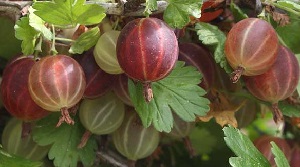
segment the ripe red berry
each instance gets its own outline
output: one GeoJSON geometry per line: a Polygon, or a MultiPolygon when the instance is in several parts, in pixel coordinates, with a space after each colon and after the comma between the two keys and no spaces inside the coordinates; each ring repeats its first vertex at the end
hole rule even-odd
{"type": "Polygon", "coordinates": [[[290,159],[291,155],[291,148],[285,139],[280,138],[266,135],[264,136],[262,136],[255,140],[254,143],[255,147],[264,155],[271,164],[272,167],[276,165],[274,158],[274,156],[271,150],[271,146],[270,142],[272,141],[276,143],[276,144],[281,150],[285,155],[288,160],[290,159]]]}
{"type": "Polygon", "coordinates": [[[273,65],[268,71],[263,74],[255,76],[249,77],[245,77],[246,86],[250,93],[259,99],[272,103],[274,118],[274,122],[282,121],[283,117],[281,112],[278,107],[278,102],[287,98],[292,95],[292,94],[296,89],[299,79],[299,65],[297,59],[293,53],[287,48],[283,46],[279,47],[278,55],[276,61],[273,65]]]}
{"type": "Polygon", "coordinates": [[[145,87],[149,92],[145,91],[145,96],[146,101],[150,101],[152,97],[151,91],[151,87],[150,82],[157,81],[167,76],[171,71],[174,66],[176,61],[178,57],[178,48],[177,39],[175,35],[173,30],[166,25],[163,21],[155,18],[140,18],[134,20],[130,22],[122,29],[117,42],[117,55],[118,61],[121,67],[128,76],[133,79],[144,83],[145,87]]]}
{"type": "Polygon", "coordinates": [[[1,85],[1,95],[3,104],[9,113],[15,117],[24,121],[30,121],[39,119],[47,115],[49,112],[37,105],[32,99],[29,92],[28,87],[28,79],[30,71],[33,66],[36,62],[32,57],[27,57],[23,56],[16,59],[9,63],[4,70],[1,85]]]}
{"type": "Polygon", "coordinates": [[[248,18],[241,21],[234,25],[228,34],[225,43],[225,52],[227,60],[231,67],[235,70],[232,75],[232,81],[237,82],[241,75],[252,76],[258,75],[262,74],[268,70],[276,60],[278,47],[278,40],[276,32],[272,26],[267,22],[261,19],[255,18],[248,18]]]}
{"type": "Polygon", "coordinates": [[[30,72],[29,77],[29,91],[33,100],[40,106],[45,109],[49,111],[62,111],[62,116],[57,125],[58,126],[64,121],[69,124],[73,124],[74,122],[71,118],[68,112],[68,108],[75,106],[82,98],[85,90],[86,85],[85,76],[83,71],[80,65],[72,58],[68,56],[64,55],[57,55],[55,56],[48,56],[44,57],[36,63],[35,63],[30,72]]]}

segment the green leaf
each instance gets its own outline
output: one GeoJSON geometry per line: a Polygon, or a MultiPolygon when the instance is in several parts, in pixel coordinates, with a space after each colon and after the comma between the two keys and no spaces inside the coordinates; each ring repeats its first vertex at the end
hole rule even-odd
{"type": "Polygon", "coordinates": [[[230,164],[234,167],[242,167],[240,166],[247,167],[269,167],[271,166],[267,159],[259,152],[248,137],[240,132],[238,129],[234,128],[231,126],[227,127],[224,127],[223,130],[225,135],[224,139],[226,143],[231,149],[238,157],[231,157],[229,160],[230,164]]]}
{"type": "Polygon", "coordinates": [[[174,28],[182,28],[190,22],[190,15],[191,15],[197,18],[200,18],[201,14],[201,9],[203,1],[201,0],[169,0],[168,3],[169,3],[167,7],[164,12],[164,19],[168,25],[174,28]]]}
{"type": "Polygon", "coordinates": [[[34,162],[27,159],[22,158],[14,155],[11,155],[4,151],[0,145],[0,167],[40,167],[44,164],[41,162],[34,162]]]}
{"type": "Polygon", "coordinates": [[[194,115],[205,116],[209,109],[209,100],[203,97],[207,92],[197,85],[200,83],[201,75],[197,70],[197,69],[191,66],[184,66],[184,62],[178,61],[176,66],[169,75],[165,78],[159,81],[152,83],[152,87],[153,93],[154,98],[148,103],[145,102],[143,95],[143,87],[141,83],[134,84],[133,81],[129,80],[129,90],[131,99],[141,119],[144,126],[147,127],[153,124],[156,129],[160,131],[170,132],[173,126],[172,110],[181,118],[185,121],[190,122],[194,121],[196,116],[194,115]]]}
{"type": "Polygon", "coordinates": [[[208,45],[213,47],[214,51],[214,58],[217,64],[218,63],[219,63],[221,67],[225,69],[227,73],[229,73],[233,70],[232,69],[228,64],[225,56],[224,49],[225,42],[226,38],[226,35],[220,30],[219,30],[217,26],[212,25],[208,23],[200,22],[201,23],[196,23],[195,29],[197,30],[197,34],[199,39],[204,45],[208,45]]]}
{"type": "Polygon", "coordinates": [[[300,5],[294,2],[285,0],[280,0],[282,1],[276,1],[276,3],[280,5],[281,6],[282,6],[292,9],[296,11],[299,11],[300,13],[300,5]]]}
{"type": "Polygon", "coordinates": [[[147,16],[149,16],[152,12],[153,11],[157,10],[158,9],[157,4],[157,0],[146,0],[146,6],[144,11],[144,15],[147,16]]]}
{"type": "Polygon", "coordinates": [[[29,25],[29,19],[28,17],[24,17],[22,18],[16,22],[16,24],[14,27],[15,31],[15,35],[17,39],[22,40],[22,42],[21,46],[23,54],[28,55],[33,54],[35,46],[36,39],[37,39],[40,33],[35,30],[34,28],[29,25]]]}
{"type": "Polygon", "coordinates": [[[34,14],[34,10],[31,6],[29,9],[29,25],[35,29],[37,31],[41,33],[42,33],[42,34],[46,39],[51,40],[52,38],[52,32],[45,26],[45,22],[39,17],[34,14]]]}
{"type": "Polygon", "coordinates": [[[86,25],[91,25],[99,23],[105,16],[105,9],[102,7],[96,4],[85,4],[85,0],[55,0],[50,2],[48,1],[35,2],[32,7],[36,10],[34,13],[48,23],[63,27],[68,26],[76,26],[77,24],[86,25]]]}
{"type": "Polygon", "coordinates": [[[232,2],[231,0],[230,9],[234,17],[235,22],[237,22],[244,19],[248,18],[248,17],[234,2],[233,4],[233,0],[232,2]]]}
{"type": "Polygon", "coordinates": [[[89,49],[96,44],[100,36],[100,31],[99,27],[95,27],[90,30],[80,35],[78,39],[72,43],[71,48],[69,50],[70,53],[75,54],[80,54],[89,49]]]}
{"type": "Polygon", "coordinates": [[[300,35],[299,31],[300,27],[300,21],[298,20],[293,20],[291,23],[285,26],[280,26],[276,28],[277,33],[281,43],[282,43],[292,50],[295,54],[300,53],[300,49],[299,45],[300,41],[300,35]]]}
{"type": "Polygon", "coordinates": [[[286,102],[281,101],[280,103],[279,101],[279,107],[282,112],[282,114],[287,116],[290,117],[300,117],[299,107],[289,104],[286,102]]]}
{"type": "Polygon", "coordinates": [[[289,163],[284,154],[280,149],[275,143],[276,142],[271,141],[271,146],[272,146],[271,150],[274,156],[275,156],[275,160],[277,167],[290,167],[289,163]]]}
{"type": "Polygon", "coordinates": [[[41,120],[36,123],[37,125],[33,130],[33,137],[34,141],[41,145],[48,145],[52,144],[52,145],[48,154],[49,159],[54,160],[54,165],[58,167],[77,167],[77,162],[80,161],[86,166],[91,166],[95,158],[97,145],[95,140],[92,135],[83,149],[78,149],[77,146],[80,142],[82,136],[85,131],[84,127],[79,123],[78,117],[74,117],[75,125],[62,124],[59,128],[55,128],[60,116],[60,113],[53,113],[41,120]]]}

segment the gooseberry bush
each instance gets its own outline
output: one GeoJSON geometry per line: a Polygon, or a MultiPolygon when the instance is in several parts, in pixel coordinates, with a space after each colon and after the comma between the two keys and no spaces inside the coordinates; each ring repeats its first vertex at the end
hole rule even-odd
{"type": "Polygon", "coordinates": [[[300,2],[296,0],[167,0],[163,1],[155,0],[35,0],[31,1],[0,1],[0,63],[1,79],[0,94],[1,98],[0,117],[0,167],[90,167],[115,166],[120,167],[151,166],[260,167],[300,167],[300,85],[299,81],[300,39],[300,2]]]}

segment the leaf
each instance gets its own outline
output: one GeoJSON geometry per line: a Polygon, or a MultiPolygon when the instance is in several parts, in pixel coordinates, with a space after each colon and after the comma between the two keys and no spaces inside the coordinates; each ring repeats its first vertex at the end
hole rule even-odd
{"type": "Polygon", "coordinates": [[[21,19],[17,21],[15,26],[14,27],[15,31],[15,35],[17,39],[22,40],[22,42],[21,46],[23,54],[28,55],[33,54],[35,46],[36,39],[38,38],[39,34],[34,28],[29,25],[29,18],[27,17],[22,17],[21,19]]]}
{"type": "Polygon", "coordinates": [[[234,127],[236,127],[238,126],[235,114],[241,107],[243,107],[246,102],[246,100],[245,100],[239,104],[240,105],[235,106],[229,102],[229,101],[224,94],[221,93],[223,92],[214,91],[212,88],[211,92],[212,96],[219,100],[212,101],[210,104],[210,110],[207,114],[206,116],[200,116],[197,118],[204,122],[207,122],[211,120],[211,118],[215,118],[216,122],[223,127],[224,126],[228,124],[234,127]]]}
{"type": "Polygon", "coordinates": [[[22,158],[14,155],[11,155],[3,150],[0,144],[0,167],[42,167],[43,163],[41,162],[34,162],[27,159],[22,158]]]}
{"type": "Polygon", "coordinates": [[[96,4],[85,4],[85,0],[55,0],[50,2],[48,1],[36,2],[33,4],[33,8],[35,9],[34,13],[48,23],[63,27],[70,26],[70,25],[74,27],[78,24],[85,25],[91,25],[99,23],[105,16],[105,9],[102,7],[96,4]]]}
{"type": "Polygon", "coordinates": [[[224,49],[225,42],[226,38],[226,36],[222,31],[217,28],[219,27],[209,24],[210,23],[198,22],[200,23],[196,23],[195,29],[197,30],[197,34],[199,39],[204,45],[208,45],[213,46],[214,50],[214,58],[217,64],[218,63],[219,63],[221,67],[225,69],[227,73],[231,73],[232,69],[231,68],[228,64],[225,56],[224,49]]]}
{"type": "Polygon", "coordinates": [[[58,122],[61,113],[53,113],[45,118],[37,122],[37,126],[33,130],[33,137],[34,141],[41,145],[48,145],[52,144],[52,145],[48,154],[49,159],[54,160],[54,165],[60,167],[77,167],[77,162],[80,161],[86,166],[91,166],[95,158],[97,145],[95,139],[91,136],[86,145],[86,146],[81,149],[78,149],[77,146],[80,142],[81,138],[85,131],[84,127],[79,123],[78,117],[74,117],[75,125],[62,124],[60,127],[56,128],[57,120],[58,122]]]}
{"type": "Polygon", "coordinates": [[[300,49],[299,45],[300,41],[300,35],[299,31],[300,27],[300,21],[298,20],[294,20],[289,24],[285,26],[280,26],[276,28],[277,33],[279,38],[281,42],[282,43],[292,50],[295,54],[300,53],[300,49]]]}
{"type": "Polygon", "coordinates": [[[45,26],[45,22],[39,17],[34,14],[34,9],[31,7],[29,7],[29,25],[35,29],[37,31],[41,33],[42,33],[42,34],[46,39],[51,40],[52,38],[52,32],[45,26]]]}
{"type": "Polygon", "coordinates": [[[152,12],[153,11],[157,10],[158,9],[157,4],[157,0],[146,0],[146,6],[144,11],[144,15],[148,17],[152,12]]]}
{"type": "Polygon", "coordinates": [[[200,83],[201,75],[195,67],[189,66],[184,66],[184,62],[178,61],[175,68],[172,71],[167,77],[159,81],[152,83],[152,87],[153,93],[154,98],[148,103],[144,100],[143,91],[143,87],[141,83],[134,84],[130,79],[128,83],[129,87],[129,91],[131,99],[141,119],[144,126],[147,127],[153,124],[156,129],[160,131],[170,132],[173,126],[172,110],[181,118],[185,121],[190,122],[196,121],[195,120],[196,115],[204,116],[209,109],[209,100],[203,97],[207,92],[197,85],[200,83]]]}
{"type": "Polygon", "coordinates": [[[172,27],[175,28],[182,28],[190,22],[190,15],[191,15],[197,18],[200,18],[201,14],[201,9],[203,1],[201,0],[169,0],[168,3],[169,3],[167,7],[164,12],[164,16],[163,17],[167,24],[172,27]]]}
{"type": "Polygon", "coordinates": [[[78,37],[72,44],[70,49],[69,50],[70,53],[75,54],[80,54],[89,49],[96,44],[100,36],[100,31],[99,27],[95,27],[90,30],[86,32],[85,32],[78,37]]]}
{"type": "Polygon", "coordinates": [[[279,101],[279,107],[282,112],[283,115],[290,117],[300,117],[299,107],[294,106],[290,104],[289,104],[286,102],[281,101],[280,103],[279,101]]]}
{"type": "Polygon", "coordinates": [[[274,158],[277,166],[280,167],[290,167],[289,163],[284,154],[280,149],[275,143],[276,142],[271,141],[271,146],[272,146],[271,150],[273,154],[276,157],[274,158]]]}
{"type": "Polygon", "coordinates": [[[247,167],[254,167],[252,166],[259,167],[269,167],[271,166],[267,159],[259,152],[248,137],[240,132],[238,129],[234,128],[231,126],[227,127],[224,127],[223,130],[225,135],[224,139],[226,143],[231,149],[238,157],[231,157],[229,160],[231,166],[236,167],[242,167],[240,166],[247,167]]]}
{"type": "Polygon", "coordinates": [[[286,7],[293,10],[298,11],[300,12],[300,5],[292,1],[280,0],[282,1],[277,1],[275,2],[281,6],[286,7]]]}
{"type": "Polygon", "coordinates": [[[237,22],[244,19],[248,18],[248,17],[235,3],[234,4],[232,0],[230,4],[230,9],[234,17],[234,21],[237,22]]]}

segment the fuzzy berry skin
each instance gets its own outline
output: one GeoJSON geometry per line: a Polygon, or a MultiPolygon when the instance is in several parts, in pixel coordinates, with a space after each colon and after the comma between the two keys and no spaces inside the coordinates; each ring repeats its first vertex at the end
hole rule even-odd
{"type": "Polygon", "coordinates": [[[293,53],[287,48],[281,45],[278,50],[278,55],[276,61],[273,65],[268,71],[263,74],[256,76],[249,77],[245,77],[246,86],[250,93],[259,99],[264,101],[271,102],[274,106],[279,102],[277,101],[283,100],[291,96],[296,89],[299,79],[299,65],[297,59],[293,53]]]}
{"type": "Polygon", "coordinates": [[[166,25],[162,20],[154,18],[140,18],[134,20],[130,22],[122,29],[119,37],[117,43],[117,58],[119,63],[121,67],[124,71],[129,77],[142,82],[148,82],[160,80],[168,75],[172,69],[178,57],[178,48],[177,39],[175,35],[173,30],[166,25]]]}
{"type": "Polygon", "coordinates": [[[85,76],[81,66],[72,58],[68,56],[64,55],[57,55],[55,56],[48,56],[44,57],[36,63],[32,68],[29,75],[29,83],[28,87],[32,98],[38,105],[45,109],[49,111],[59,111],[63,108],[69,108],[73,106],[79,102],[82,98],[85,90],[86,85],[85,76]]]}
{"type": "Polygon", "coordinates": [[[228,34],[225,43],[225,53],[227,61],[234,70],[238,70],[242,69],[241,75],[249,76],[253,76],[262,74],[268,70],[272,66],[276,59],[278,50],[278,38],[276,32],[272,26],[267,22],[261,19],[255,18],[248,18],[241,21],[234,25],[228,34]]]}
{"type": "Polygon", "coordinates": [[[24,56],[17,58],[8,64],[4,70],[1,85],[1,96],[3,104],[8,112],[15,117],[24,121],[30,121],[37,120],[49,114],[49,112],[45,110],[36,104],[32,99],[29,92],[28,87],[28,77],[31,69],[36,62],[32,57],[27,57],[24,56]]]}

